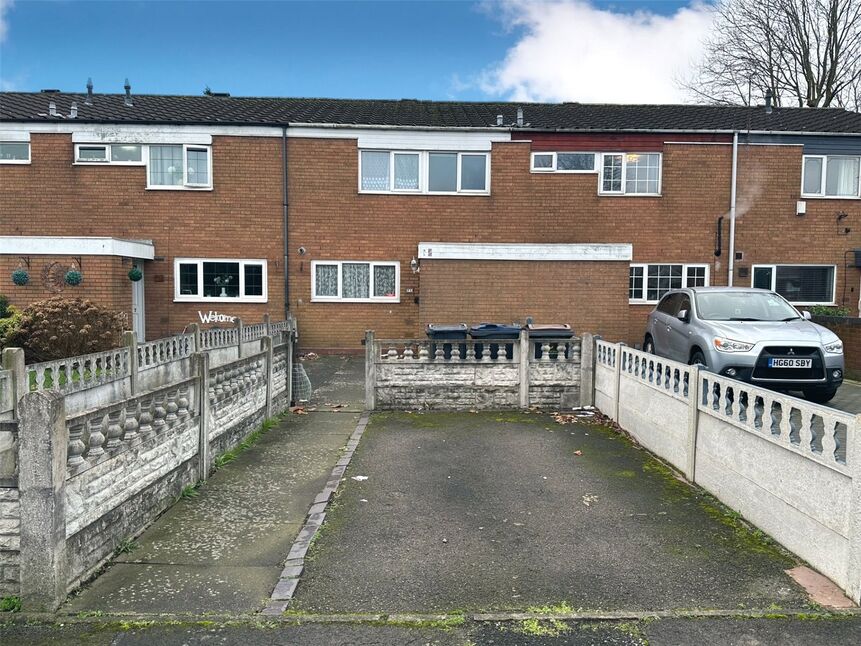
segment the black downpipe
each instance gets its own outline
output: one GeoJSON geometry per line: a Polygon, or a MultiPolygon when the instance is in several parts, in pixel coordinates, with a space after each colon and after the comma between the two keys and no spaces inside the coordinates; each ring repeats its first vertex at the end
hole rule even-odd
{"type": "Polygon", "coordinates": [[[720,216],[717,220],[716,230],[715,237],[715,246],[714,253],[715,257],[720,257],[722,253],[722,222],[725,216],[720,216]]]}

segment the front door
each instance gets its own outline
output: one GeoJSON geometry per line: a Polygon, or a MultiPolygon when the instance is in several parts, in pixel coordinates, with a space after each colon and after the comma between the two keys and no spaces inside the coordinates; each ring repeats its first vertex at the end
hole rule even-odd
{"type": "MultiPolygon", "coordinates": [[[[139,281],[132,282],[132,318],[133,330],[136,334],[138,342],[145,342],[145,311],[144,288],[145,277],[143,276],[139,281]]],[[[135,265],[140,269],[143,275],[143,266],[141,262],[140,264],[135,265]]]]}

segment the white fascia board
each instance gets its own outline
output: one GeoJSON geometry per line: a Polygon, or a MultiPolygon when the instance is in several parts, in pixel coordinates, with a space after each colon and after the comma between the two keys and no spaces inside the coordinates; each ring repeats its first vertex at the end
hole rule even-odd
{"type": "Polygon", "coordinates": [[[25,131],[13,129],[6,129],[6,123],[0,131],[0,141],[7,142],[30,142],[30,131],[25,131]]]}
{"type": "Polygon", "coordinates": [[[563,244],[499,243],[451,243],[423,242],[419,244],[419,259],[461,260],[539,261],[624,261],[629,262],[632,258],[632,244],[583,243],[563,244]]]}
{"type": "Polygon", "coordinates": [[[490,151],[494,142],[507,142],[511,139],[509,131],[422,130],[398,128],[330,128],[310,126],[289,127],[287,134],[289,138],[321,138],[356,139],[358,147],[362,149],[407,150],[484,151],[490,151]]]}
{"type": "Polygon", "coordinates": [[[6,133],[19,132],[28,134],[71,134],[75,143],[181,143],[203,145],[211,144],[212,136],[282,137],[281,127],[178,125],[106,124],[83,123],[71,121],[44,123],[38,122],[2,123],[2,132],[6,133]]]}
{"type": "Polygon", "coordinates": [[[0,255],[60,255],[83,256],[114,256],[134,258],[146,260],[153,260],[155,255],[153,241],[143,240],[127,240],[108,237],[65,237],[43,236],[0,236],[0,255]]]}

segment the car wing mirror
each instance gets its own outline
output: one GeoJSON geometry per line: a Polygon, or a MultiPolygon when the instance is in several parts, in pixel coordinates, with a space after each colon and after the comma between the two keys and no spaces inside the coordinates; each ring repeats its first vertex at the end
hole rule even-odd
{"type": "Polygon", "coordinates": [[[689,311],[686,309],[681,309],[676,315],[679,320],[686,323],[689,322],[689,311]]]}
{"type": "Polygon", "coordinates": [[[812,317],[810,312],[806,310],[805,310],[801,312],[802,316],[805,320],[811,320],[812,317]]]}

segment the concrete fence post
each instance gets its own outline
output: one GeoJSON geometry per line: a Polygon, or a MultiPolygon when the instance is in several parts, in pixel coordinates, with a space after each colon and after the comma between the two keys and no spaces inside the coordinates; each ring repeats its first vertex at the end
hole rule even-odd
{"type": "Polygon", "coordinates": [[[241,317],[236,317],[235,322],[235,326],[237,330],[237,334],[238,340],[237,344],[238,352],[238,358],[242,358],[243,354],[243,323],[241,317]]]}
{"type": "Polygon", "coordinates": [[[584,333],[581,338],[581,366],[580,389],[580,406],[594,406],[595,365],[595,354],[596,341],[591,333],[584,333]]]}
{"type": "Polygon", "coordinates": [[[620,402],[621,398],[620,395],[622,364],[622,353],[623,347],[628,347],[623,343],[618,343],[616,346],[616,359],[614,369],[614,405],[613,420],[617,423],[619,423],[620,402]]]}
{"type": "Polygon", "coordinates": [[[695,482],[696,472],[696,453],[699,416],[700,386],[700,370],[698,365],[690,366],[688,389],[689,406],[688,421],[688,430],[686,476],[690,482],[695,482]]]}
{"type": "Polygon", "coordinates": [[[519,351],[519,404],[520,408],[528,408],[529,404],[529,356],[530,344],[528,330],[524,328],[520,330],[519,341],[518,345],[519,351]]]}
{"type": "Polygon", "coordinates": [[[375,406],[376,360],[375,351],[375,336],[373,330],[367,330],[365,334],[365,410],[374,410],[375,406]]]}
{"type": "Polygon", "coordinates": [[[856,415],[853,428],[847,429],[847,439],[849,443],[847,460],[850,468],[852,479],[849,515],[850,520],[848,553],[849,557],[847,584],[847,595],[857,603],[861,604],[861,415],[856,415]]]}
{"type": "Polygon", "coordinates": [[[272,337],[268,336],[264,336],[261,340],[262,350],[265,354],[264,369],[266,388],[266,399],[264,419],[268,419],[272,417],[273,405],[272,407],[273,397],[273,390],[272,386],[273,376],[273,348],[272,337]]]}
{"type": "Polygon", "coordinates": [[[68,564],[66,547],[65,506],[65,481],[68,450],[68,432],[65,421],[65,400],[61,394],[41,391],[26,394],[20,401],[19,414],[18,452],[20,509],[20,582],[22,603],[28,611],[55,611],[65,598],[68,580],[68,564]]]}
{"type": "Polygon", "coordinates": [[[139,391],[139,370],[140,370],[138,353],[137,349],[138,345],[137,334],[133,331],[123,331],[123,344],[128,348],[129,356],[130,393],[130,395],[137,395],[139,391]]]}
{"type": "Polygon", "coordinates": [[[262,320],[264,327],[264,336],[271,336],[271,318],[269,313],[265,313],[262,320]]]}
{"type": "Polygon", "coordinates": [[[199,425],[198,452],[198,478],[202,481],[207,481],[210,465],[210,456],[209,433],[212,423],[209,394],[210,380],[210,355],[206,352],[201,352],[193,355],[198,387],[199,425]]]}
{"type": "Polygon", "coordinates": [[[193,352],[202,352],[201,341],[201,334],[200,327],[198,323],[192,323],[187,326],[186,331],[193,335],[193,352]]]}
{"type": "Polygon", "coordinates": [[[20,348],[7,348],[2,351],[2,368],[12,372],[12,402],[13,418],[19,419],[18,408],[21,400],[29,390],[29,385],[27,372],[25,362],[24,350],[20,348]]]}

